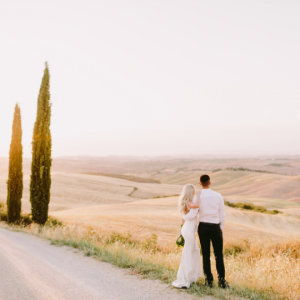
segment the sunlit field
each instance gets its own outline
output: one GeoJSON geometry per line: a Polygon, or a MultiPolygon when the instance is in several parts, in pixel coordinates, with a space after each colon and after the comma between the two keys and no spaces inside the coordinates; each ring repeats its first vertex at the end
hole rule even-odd
{"type": "MultiPolygon", "coordinates": [[[[300,177],[298,173],[299,160],[288,163],[295,166],[295,175],[278,174],[272,171],[275,166],[264,167],[266,163],[251,161],[252,165],[246,164],[248,169],[261,170],[262,172],[243,170],[226,170],[233,162],[215,161],[203,162],[205,171],[200,171],[200,162],[176,160],[141,161],[119,160],[105,161],[95,159],[94,163],[88,163],[90,159],[61,159],[54,163],[52,178],[50,209],[50,215],[60,220],[66,225],[62,228],[58,227],[45,228],[39,233],[34,225],[24,230],[50,239],[55,243],[69,245],[98,255],[100,259],[105,259],[92,247],[100,247],[111,254],[109,261],[123,267],[116,257],[123,257],[134,270],[139,260],[155,265],[163,272],[158,275],[153,271],[154,277],[170,282],[174,279],[180,262],[181,248],[176,247],[175,242],[180,230],[180,216],[177,209],[177,200],[184,184],[192,183],[199,189],[198,180],[200,174],[207,173],[211,176],[213,189],[221,193],[226,201],[249,203],[263,206],[271,210],[280,210],[280,214],[274,215],[238,209],[226,206],[226,225],[224,229],[224,248],[227,278],[234,288],[229,292],[222,292],[225,299],[231,299],[233,295],[251,299],[299,299],[300,283],[300,246],[299,242],[300,232],[300,177]],[[109,177],[95,174],[108,172],[110,164],[114,175],[109,177]],[[140,182],[135,182],[134,177],[145,178],[140,182]],[[160,183],[146,183],[149,178],[160,183]],[[87,241],[90,250],[83,246],[87,241]]],[[[30,212],[29,191],[29,171],[25,169],[24,191],[22,202],[23,212],[30,212]]],[[[5,166],[3,167],[0,179],[0,201],[6,202],[5,166]]],[[[199,295],[208,293],[199,284],[193,286],[190,291],[199,295]]],[[[216,291],[212,291],[215,296],[221,297],[216,291]]],[[[232,167],[239,167],[240,162],[232,167]]],[[[294,167],[279,167],[288,169],[294,167]]]]}

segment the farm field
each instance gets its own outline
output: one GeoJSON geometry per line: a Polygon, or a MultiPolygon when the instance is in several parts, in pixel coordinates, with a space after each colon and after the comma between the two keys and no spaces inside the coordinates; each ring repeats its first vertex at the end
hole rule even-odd
{"type": "MultiPolygon", "coordinates": [[[[198,181],[201,174],[205,173],[210,175],[213,189],[221,193],[226,201],[248,203],[262,205],[271,210],[276,209],[283,213],[274,215],[239,209],[226,206],[226,222],[224,230],[224,250],[226,254],[226,266],[227,278],[232,285],[239,289],[250,288],[248,298],[255,293],[270,294],[269,286],[273,286],[274,294],[271,299],[278,299],[279,294],[285,299],[299,299],[299,270],[298,256],[300,229],[300,172],[294,175],[276,174],[267,171],[257,172],[245,167],[246,159],[236,161],[236,165],[232,166],[234,160],[227,162],[222,159],[203,160],[203,171],[191,166],[200,163],[194,160],[161,158],[157,159],[109,158],[60,158],[53,160],[51,195],[49,214],[69,225],[58,229],[46,228],[41,237],[54,239],[57,243],[67,244],[85,239],[119,257],[122,248],[131,259],[161,265],[168,270],[172,269],[175,274],[180,262],[181,250],[174,245],[179,234],[181,221],[177,208],[178,195],[186,183],[192,183],[199,189],[198,181]],[[160,249],[157,253],[145,247],[151,245],[160,249]],[[221,164],[225,165],[221,169],[211,169],[221,164]],[[108,173],[107,177],[98,173],[108,173]],[[286,275],[290,278],[287,284],[286,275]]],[[[30,212],[29,190],[30,174],[30,160],[24,160],[24,185],[22,208],[24,212],[30,212]]],[[[6,202],[7,165],[2,157],[0,168],[0,202],[6,202]]],[[[24,229],[39,235],[37,225],[24,229]]],[[[265,163],[260,160],[256,167],[258,171],[265,163]]],[[[170,280],[174,280],[174,276],[170,274],[170,280]]],[[[214,266],[213,275],[217,278],[214,266]]]]}
{"type": "MultiPolygon", "coordinates": [[[[152,233],[157,234],[160,242],[173,243],[179,232],[180,217],[177,210],[177,199],[184,184],[193,183],[198,188],[199,175],[206,172],[211,176],[213,189],[221,193],[228,202],[245,202],[264,206],[270,209],[277,209],[284,213],[276,216],[226,207],[227,219],[224,234],[228,237],[238,237],[250,239],[280,239],[300,235],[300,175],[288,175],[235,170],[209,170],[209,165],[215,167],[225,162],[221,160],[206,162],[206,171],[193,171],[190,166],[200,162],[180,160],[157,159],[150,164],[151,160],[120,158],[108,160],[93,158],[54,159],[53,165],[50,210],[50,215],[57,217],[68,223],[89,226],[107,231],[128,232],[137,237],[143,237],[152,233]],[[108,172],[110,164],[114,174],[121,173],[120,177],[134,179],[129,181],[121,178],[84,174],[82,173],[108,172]],[[151,178],[162,183],[154,183],[134,182],[135,177],[151,178]]],[[[24,165],[24,189],[22,203],[22,210],[30,213],[29,190],[29,170],[30,162],[25,160],[24,165]]],[[[0,201],[6,202],[6,192],[5,159],[1,157],[0,180],[0,201]]],[[[259,169],[259,163],[251,162],[259,169]]],[[[297,161],[292,164],[297,165],[297,161]]]]}

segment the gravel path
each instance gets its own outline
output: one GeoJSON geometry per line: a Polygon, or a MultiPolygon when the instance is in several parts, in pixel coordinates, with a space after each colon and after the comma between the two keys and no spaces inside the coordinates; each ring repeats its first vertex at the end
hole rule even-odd
{"type": "MultiPolygon", "coordinates": [[[[192,296],[169,287],[157,281],[142,279],[136,276],[127,274],[125,270],[118,269],[109,264],[101,262],[93,258],[85,257],[80,253],[74,253],[74,248],[51,246],[48,241],[23,233],[15,232],[0,228],[0,300],[79,300],[139,300],[196,299],[192,296]]],[[[205,299],[211,299],[206,296],[205,299]]]]}

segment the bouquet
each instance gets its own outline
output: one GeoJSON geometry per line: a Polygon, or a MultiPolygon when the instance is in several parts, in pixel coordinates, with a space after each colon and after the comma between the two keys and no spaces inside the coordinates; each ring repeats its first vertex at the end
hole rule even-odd
{"type": "MultiPolygon", "coordinates": [[[[181,233],[180,234],[180,235],[176,241],[176,245],[179,247],[184,247],[185,241],[181,233]]],[[[181,225],[181,229],[182,227],[184,225],[181,225]]]]}
{"type": "Polygon", "coordinates": [[[177,246],[180,247],[184,247],[185,241],[182,235],[180,233],[180,235],[176,241],[177,246]]]}

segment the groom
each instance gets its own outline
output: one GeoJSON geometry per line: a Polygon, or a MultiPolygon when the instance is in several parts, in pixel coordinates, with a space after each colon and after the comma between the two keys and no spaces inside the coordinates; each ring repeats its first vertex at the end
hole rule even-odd
{"type": "MultiPolygon", "coordinates": [[[[223,255],[223,236],[222,231],[225,221],[225,212],[224,201],[220,193],[215,192],[210,189],[211,182],[209,175],[202,175],[200,178],[200,184],[202,187],[202,191],[197,193],[192,201],[198,205],[199,205],[199,222],[198,233],[202,250],[203,260],[203,266],[205,277],[205,284],[211,288],[213,284],[213,276],[211,272],[210,253],[210,246],[212,241],[215,256],[217,272],[218,272],[218,285],[222,288],[229,288],[229,286],[225,279],[225,271],[223,255]]],[[[198,211],[193,209],[191,212],[183,217],[187,221],[195,217],[198,211]]]]}

